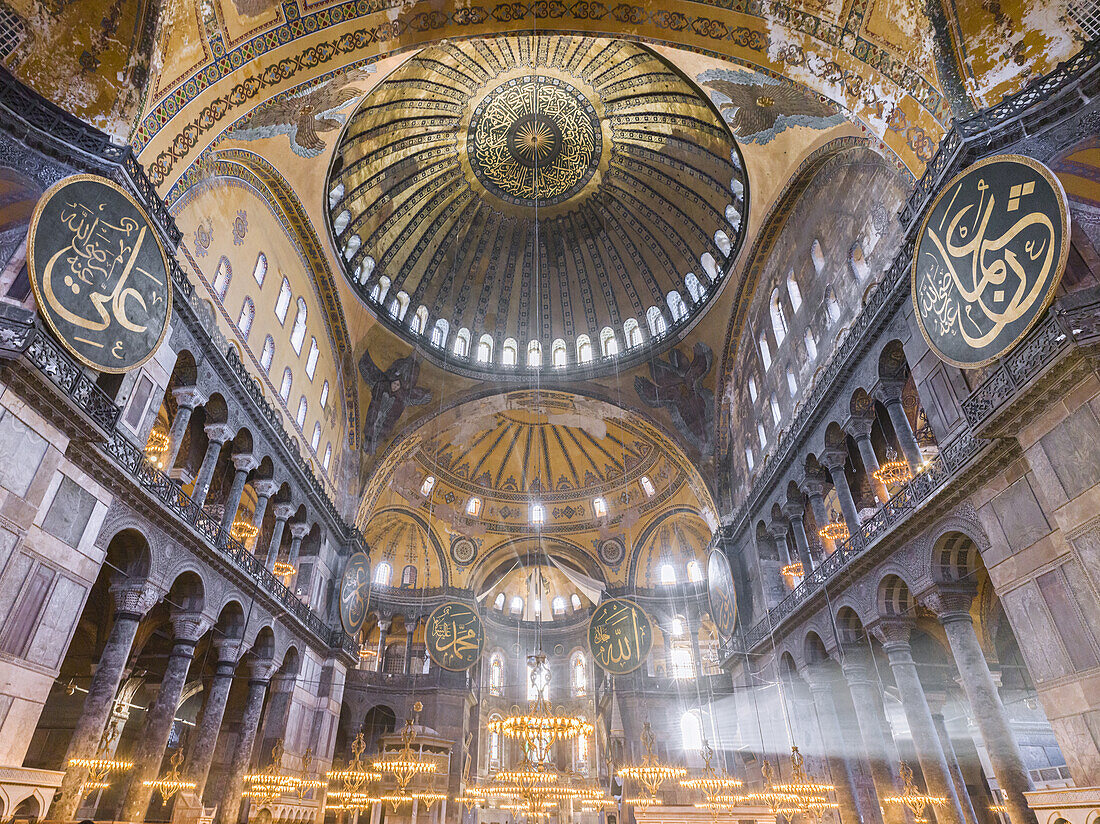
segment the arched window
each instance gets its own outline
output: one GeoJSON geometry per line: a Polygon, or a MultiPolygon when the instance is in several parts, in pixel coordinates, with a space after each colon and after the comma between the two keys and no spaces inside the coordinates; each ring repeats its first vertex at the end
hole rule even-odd
{"type": "Polygon", "coordinates": [[[704,252],[700,258],[700,263],[706,275],[712,282],[718,280],[719,272],[715,258],[708,252],[704,252]]]}
{"type": "Polygon", "coordinates": [[[243,302],[237,325],[243,337],[247,340],[255,315],[255,307],[251,297],[246,297],[243,302]]]}
{"type": "Polygon", "coordinates": [[[831,286],[827,289],[826,298],[826,306],[828,315],[831,323],[835,323],[839,321],[841,316],[841,309],[831,286]]]}
{"type": "Polygon", "coordinates": [[[327,402],[329,394],[329,384],[327,380],[324,380],[320,396],[320,405],[322,409],[327,408],[327,402]]]}
{"type": "Polygon", "coordinates": [[[345,187],[342,181],[330,190],[329,195],[329,207],[333,210],[345,193],[345,187]]]}
{"type": "Polygon", "coordinates": [[[815,239],[812,243],[810,252],[812,261],[817,274],[821,274],[824,268],[825,262],[822,246],[819,240],[815,239]]]}
{"type": "Polygon", "coordinates": [[[274,340],[269,334],[265,339],[261,354],[261,365],[265,372],[270,373],[270,371],[274,355],[274,340]]]}
{"type": "Polygon", "coordinates": [[[587,669],[585,656],[579,650],[573,654],[570,663],[570,681],[571,693],[573,697],[582,697],[586,695],[587,691],[587,669]]]}
{"type": "Polygon", "coordinates": [[[540,367],[542,360],[541,355],[541,343],[537,340],[531,340],[528,345],[527,350],[527,366],[540,367]]]}
{"type": "MultiPolygon", "coordinates": [[[[488,757],[490,769],[499,769],[501,762],[501,734],[498,729],[491,727],[488,738],[488,757]]],[[[490,717],[490,722],[499,720],[500,715],[494,715],[490,717]]],[[[492,686],[490,686],[490,694],[497,695],[503,694],[500,692],[493,692],[492,686]]]]}
{"type": "Polygon", "coordinates": [[[582,605],[581,599],[577,593],[573,593],[570,598],[571,605],[575,611],[581,609],[582,605]]]}
{"type": "Polygon", "coordinates": [[[577,360],[581,363],[586,363],[591,361],[593,356],[591,341],[588,335],[582,334],[576,339],[577,360]]]}
{"type": "Polygon", "coordinates": [[[376,586],[390,586],[392,579],[392,566],[387,562],[382,562],[376,567],[373,581],[376,586]]]}
{"type": "Polygon", "coordinates": [[[303,344],[307,329],[307,307],[304,298],[300,297],[297,300],[297,311],[290,338],[291,345],[294,349],[296,354],[301,354],[303,344]]]}
{"type": "Polygon", "coordinates": [[[350,222],[351,218],[351,214],[349,210],[345,209],[339,213],[333,222],[333,226],[334,234],[339,235],[346,229],[350,222]]]}
{"type": "Polygon", "coordinates": [[[615,356],[618,352],[618,344],[614,330],[610,327],[604,327],[601,331],[600,335],[601,349],[602,355],[605,357],[615,356]]]}
{"type": "Polygon", "coordinates": [[[290,284],[288,280],[284,277],[281,284],[275,307],[275,314],[281,325],[285,322],[292,296],[290,284]]]}
{"type": "Polygon", "coordinates": [[[773,392],[770,397],[770,405],[773,421],[777,426],[781,419],[781,413],[777,397],[773,392]]]}
{"type": "Polygon", "coordinates": [[[492,336],[486,333],[481,336],[479,340],[477,354],[477,360],[482,363],[488,363],[492,362],[494,342],[492,336]]]}
{"type": "Polygon", "coordinates": [[[502,365],[515,366],[518,360],[518,345],[516,340],[512,338],[506,338],[502,348],[502,365]]]}
{"type": "Polygon", "coordinates": [[[304,394],[300,399],[296,416],[296,421],[299,428],[304,427],[308,409],[308,404],[304,394]]]}
{"type": "Polygon", "coordinates": [[[566,606],[565,599],[561,596],[555,596],[552,601],[552,611],[554,615],[563,615],[566,610],[566,606]]]}
{"type": "Polygon", "coordinates": [[[682,297],[678,291],[670,291],[666,297],[670,312],[674,323],[683,319],[687,314],[687,309],[682,297]]]}
{"type": "Polygon", "coordinates": [[[258,285],[262,286],[266,277],[267,269],[267,260],[266,256],[262,251],[258,254],[254,269],[254,278],[258,285]]]}
{"type": "Polygon", "coordinates": [[[574,770],[584,775],[587,775],[589,766],[589,739],[587,733],[583,733],[575,739],[574,752],[574,770]]]}
{"type": "Polygon", "coordinates": [[[545,508],[540,504],[532,504],[530,511],[531,523],[535,525],[540,525],[545,523],[545,508]]]}
{"type": "Polygon", "coordinates": [[[524,599],[518,595],[514,595],[510,601],[509,610],[511,614],[520,614],[523,612],[524,604],[524,599]]]}
{"type": "Polygon", "coordinates": [[[791,305],[793,311],[797,313],[802,303],[802,298],[801,293],[792,269],[788,273],[786,279],[786,285],[789,298],[791,305]]]}
{"type": "Polygon", "coordinates": [[[309,379],[313,380],[316,370],[319,357],[319,350],[316,338],[311,338],[311,342],[306,364],[306,374],[309,379]]]}
{"type": "Polygon", "coordinates": [[[647,496],[651,498],[655,495],[655,488],[648,476],[642,475],[639,482],[647,496]]]}
{"type": "Polygon", "coordinates": [[[415,566],[410,564],[405,566],[402,573],[401,586],[404,588],[415,588],[417,579],[417,570],[415,566]]]}
{"type": "Polygon", "coordinates": [[[410,324],[411,331],[415,334],[423,334],[426,328],[428,316],[428,310],[426,306],[420,305],[416,311],[410,324]]]}
{"type": "Polygon", "coordinates": [[[377,304],[382,304],[386,297],[391,283],[390,279],[386,276],[382,275],[375,284],[370,293],[370,299],[377,304]]]}
{"type": "Polygon", "coordinates": [[[396,320],[403,320],[406,314],[410,301],[410,296],[403,290],[399,290],[396,295],[390,306],[390,313],[396,320]]]}
{"type": "Polygon", "coordinates": [[[319,445],[319,441],[321,436],[321,427],[319,422],[316,422],[313,431],[310,444],[312,450],[316,452],[319,445]]]}
{"type": "Polygon", "coordinates": [[[771,354],[765,332],[761,332],[758,340],[760,356],[765,372],[770,368],[771,362],[771,354]]]}
{"type": "Polygon", "coordinates": [[[231,267],[227,258],[223,256],[220,258],[212,285],[213,289],[219,300],[223,300],[226,295],[231,277],[231,267]]]}
{"type": "Polygon", "coordinates": [[[783,342],[788,330],[788,326],[781,300],[778,287],[772,289],[770,305],[770,314],[772,327],[777,347],[783,342]]]}
{"type": "Polygon", "coordinates": [[[811,329],[807,329],[804,336],[804,341],[808,357],[811,361],[816,359],[818,353],[815,340],[811,329]]]}
{"type": "Polygon", "coordinates": [[[766,431],[762,421],[759,421],[757,425],[759,443],[762,451],[767,447],[767,440],[766,431]]]}
{"type": "Polygon", "coordinates": [[[698,303],[702,301],[704,295],[704,291],[702,285],[694,273],[689,272],[685,277],[685,286],[693,303],[698,303]]]}
{"type": "Polygon", "coordinates": [[[353,234],[344,245],[343,254],[346,260],[350,261],[361,246],[361,239],[358,234],[353,234]]]}
{"type": "Polygon", "coordinates": [[[869,268],[861,244],[857,241],[852,247],[849,255],[850,269],[857,280],[863,280],[869,273],[869,268]]]}
{"type": "Polygon", "coordinates": [[[663,335],[667,328],[667,323],[659,307],[655,306],[651,306],[647,311],[647,320],[651,334],[655,337],[663,335]]]}
{"type": "Polygon", "coordinates": [[[552,365],[555,367],[564,367],[567,362],[567,350],[564,340],[560,339],[555,339],[552,345],[552,365]]]}
{"type": "Polygon", "coordinates": [[[664,585],[672,585],[677,582],[677,578],[674,566],[669,562],[663,562],[659,568],[659,582],[664,585]]]}
{"type": "Polygon", "coordinates": [[[288,402],[293,380],[293,376],[290,368],[288,366],[284,371],[282,378],[279,394],[284,402],[288,402]]]}
{"type": "Polygon", "coordinates": [[[439,348],[444,348],[449,334],[449,324],[447,320],[439,318],[433,326],[430,343],[439,348]]]}
{"type": "Polygon", "coordinates": [[[728,258],[732,250],[732,245],[728,236],[723,230],[716,230],[714,237],[714,242],[724,256],[728,258]]]}
{"type": "Polygon", "coordinates": [[[751,401],[755,402],[758,396],[758,392],[755,377],[750,375],[748,379],[748,389],[751,401]]]}
{"type": "Polygon", "coordinates": [[[420,489],[420,494],[425,497],[429,495],[434,487],[435,479],[431,474],[425,477],[420,489]]]}
{"type": "Polygon", "coordinates": [[[695,678],[695,667],[691,647],[673,647],[670,652],[670,669],[673,678],[679,680],[689,680],[695,678]]]}
{"type": "Polygon", "coordinates": [[[606,516],[607,512],[607,505],[605,499],[601,497],[597,497],[593,499],[593,514],[598,518],[606,516]]]}
{"type": "Polygon", "coordinates": [[[739,231],[741,224],[741,215],[737,210],[733,204],[728,204],[725,210],[725,218],[734,231],[739,231]]]}
{"type": "Polygon", "coordinates": [[[701,566],[697,560],[693,559],[688,562],[687,568],[688,578],[690,582],[700,582],[704,580],[701,566]]]}
{"type": "Polygon", "coordinates": [[[750,472],[754,469],[754,454],[752,449],[751,444],[746,444],[745,450],[746,460],[747,467],[750,472]]]}
{"type": "Polygon", "coordinates": [[[692,710],[684,713],[681,718],[681,731],[682,749],[690,751],[697,751],[702,749],[703,743],[703,731],[701,717],[697,710],[692,710]]]}
{"type": "Polygon", "coordinates": [[[624,337],[628,348],[632,348],[642,344],[642,335],[638,321],[634,318],[630,318],[624,324],[624,337]]]}
{"type": "Polygon", "coordinates": [[[671,628],[671,633],[673,637],[678,638],[683,636],[685,631],[683,618],[676,616],[672,619],[671,628]]]}
{"type": "Polygon", "coordinates": [[[469,330],[465,328],[461,328],[457,334],[453,350],[454,355],[461,357],[468,357],[470,349],[470,335],[469,330]]]}
{"type": "Polygon", "coordinates": [[[331,442],[326,445],[326,448],[323,460],[323,469],[327,472],[330,464],[332,452],[332,447],[331,442]]]}
{"type": "Polygon", "coordinates": [[[500,591],[497,595],[494,601],[494,609],[499,610],[503,610],[505,605],[506,598],[504,593],[500,591]]]}
{"type": "Polygon", "coordinates": [[[797,395],[798,387],[796,378],[794,372],[789,365],[786,369],[786,379],[789,392],[793,398],[797,395]]]}
{"type": "Polygon", "coordinates": [[[480,513],[482,504],[481,499],[475,496],[469,498],[465,511],[467,515],[473,517],[478,517],[480,513]]]}

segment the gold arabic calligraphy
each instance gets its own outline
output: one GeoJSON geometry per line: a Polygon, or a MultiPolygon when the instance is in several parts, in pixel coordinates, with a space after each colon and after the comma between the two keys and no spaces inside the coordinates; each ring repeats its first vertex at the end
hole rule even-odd
{"type": "Polygon", "coordinates": [[[480,628],[480,619],[474,611],[462,604],[448,604],[439,608],[430,616],[428,634],[432,656],[443,668],[454,669],[469,668],[479,659],[482,644],[482,636],[480,628]]]}
{"type": "Polygon", "coordinates": [[[612,601],[601,606],[594,615],[590,635],[590,644],[593,656],[604,669],[614,673],[624,673],[632,671],[643,663],[651,645],[652,634],[648,619],[636,605],[625,601],[612,601]]]}
{"type": "Polygon", "coordinates": [[[341,602],[342,614],[345,620],[345,629],[354,634],[361,627],[364,620],[367,606],[367,598],[364,593],[369,597],[369,562],[364,554],[356,553],[349,561],[343,578],[341,590],[341,602]]]}

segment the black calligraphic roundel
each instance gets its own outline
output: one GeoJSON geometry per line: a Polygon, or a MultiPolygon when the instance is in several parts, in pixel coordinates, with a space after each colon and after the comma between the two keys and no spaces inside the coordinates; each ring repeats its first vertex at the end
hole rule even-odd
{"type": "Polygon", "coordinates": [[[725,640],[731,638],[737,626],[737,604],[735,587],[727,557],[722,551],[715,549],[710,552],[707,571],[708,591],[711,615],[720,634],[725,640]]]}
{"type": "Polygon", "coordinates": [[[361,551],[353,554],[346,564],[341,584],[340,597],[340,619],[346,633],[353,636],[357,636],[365,622],[369,601],[370,575],[370,563],[367,554],[361,551]]]}
{"type": "Polygon", "coordinates": [[[603,602],[595,610],[590,621],[588,636],[590,652],[599,666],[609,673],[615,675],[630,673],[642,666],[646,660],[652,647],[653,637],[652,624],[645,611],[634,602],[623,599],[612,599],[603,602]]]}
{"type": "Polygon", "coordinates": [[[925,219],[915,245],[912,276],[912,299],[917,320],[925,340],[941,359],[962,368],[982,366],[1002,356],[1020,341],[1046,311],[1059,284],[1068,257],[1070,225],[1065,192],[1058,178],[1043,164],[1024,156],[1000,155],[983,160],[956,176],[936,197],[925,219]]]}
{"type": "Polygon", "coordinates": [[[484,645],[484,632],[482,622],[475,608],[460,602],[448,602],[435,609],[429,617],[426,627],[426,645],[431,659],[442,668],[451,671],[464,671],[474,666],[480,659],[484,645]]]}
{"type": "Polygon", "coordinates": [[[133,197],[111,180],[91,175],[76,175],[60,181],[44,193],[35,210],[28,235],[27,266],[39,311],[64,346],[82,363],[102,372],[120,373],[141,365],[153,355],[163,339],[170,321],[172,292],[167,259],[151,220],[133,197]]]}

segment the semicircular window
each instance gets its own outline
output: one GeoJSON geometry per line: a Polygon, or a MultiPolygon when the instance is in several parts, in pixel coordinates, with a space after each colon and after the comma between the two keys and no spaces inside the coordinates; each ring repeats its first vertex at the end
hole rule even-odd
{"type": "Polygon", "coordinates": [[[532,35],[446,42],[423,49],[376,86],[347,121],[326,186],[329,232],[347,281],[377,319],[443,367],[466,374],[521,380],[540,370],[548,379],[569,379],[579,372],[596,375],[642,360],[675,344],[711,303],[741,250],[749,200],[745,164],[728,126],[704,93],[658,55],[633,42],[562,35],[532,35]],[[428,315],[389,311],[385,293],[407,295],[408,305],[427,308],[428,315]],[[460,341],[449,330],[466,331],[460,341]]]}

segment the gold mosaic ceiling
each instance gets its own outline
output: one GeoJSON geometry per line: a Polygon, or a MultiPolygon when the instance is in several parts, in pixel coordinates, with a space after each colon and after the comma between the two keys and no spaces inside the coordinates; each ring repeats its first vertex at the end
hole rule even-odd
{"type": "Polygon", "coordinates": [[[468,372],[523,378],[537,368],[550,377],[554,341],[565,342],[566,363],[595,371],[637,359],[676,340],[716,292],[742,242],[737,227],[748,206],[742,159],[730,132],[704,95],[660,58],[637,43],[570,36],[528,36],[449,42],[425,49],[394,72],[363,100],[342,135],[328,180],[330,228],[352,287],[383,322],[438,361],[468,372]],[[480,361],[478,343],[487,333],[493,353],[480,361]],[[539,365],[527,365],[530,342],[540,345],[539,365]],[[604,356],[609,329],[619,354],[604,356]],[[592,342],[591,361],[581,355],[583,335],[592,342]],[[624,331],[631,318],[641,327],[633,340],[624,331]],[[663,315],[652,327],[646,322],[652,306],[663,315]],[[463,328],[470,343],[454,347],[463,328]]]}

